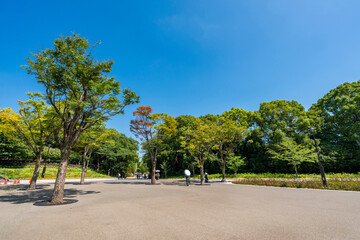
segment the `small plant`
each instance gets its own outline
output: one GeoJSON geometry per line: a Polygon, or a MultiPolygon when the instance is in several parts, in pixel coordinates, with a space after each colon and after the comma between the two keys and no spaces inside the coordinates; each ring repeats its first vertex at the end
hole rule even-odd
{"type": "Polygon", "coordinates": [[[284,181],[283,180],[280,184],[280,187],[287,187],[287,183],[284,181]]]}

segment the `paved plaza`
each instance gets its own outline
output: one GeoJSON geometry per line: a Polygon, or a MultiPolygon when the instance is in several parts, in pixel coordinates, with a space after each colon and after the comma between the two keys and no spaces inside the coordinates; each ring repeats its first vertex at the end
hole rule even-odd
{"type": "Polygon", "coordinates": [[[85,186],[74,182],[67,183],[64,198],[70,200],[71,204],[54,206],[46,203],[50,198],[53,188],[53,183],[41,183],[38,190],[29,192],[24,190],[26,185],[16,185],[0,186],[0,239],[130,239],[303,239],[360,239],[360,192],[335,191],[268,187],[213,183],[202,186],[195,183],[186,188],[183,180],[162,180],[156,185],[150,185],[148,180],[112,180],[88,182],[85,186]]]}

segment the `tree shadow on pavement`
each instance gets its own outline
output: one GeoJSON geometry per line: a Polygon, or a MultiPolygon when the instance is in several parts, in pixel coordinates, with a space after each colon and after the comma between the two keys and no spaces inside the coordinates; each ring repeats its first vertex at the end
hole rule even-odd
{"type": "MultiPolygon", "coordinates": [[[[3,191],[26,191],[29,186],[29,184],[20,184],[16,185],[11,185],[1,186],[0,189],[0,193],[3,189],[3,191]]],[[[36,190],[31,190],[29,191],[34,191],[48,188],[51,185],[45,184],[40,184],[36,185],[36,190]]]]}
{"type": "Polygon", "coordinates": [[[90,185],[100,183],[98,182],[85,182],[84,184],[80,184],[80,182],[69,182],[65,183],[65,185],[69,185],[80,186],[90,185]]]}
{"type": "MultiPolygon", "coordinates": [[[[140,185],[151,185],[150,180],[118,180],[120,181],[108,182],[104,182],[104,184],[121,184],[140,185]]],[[[180,186],[186,186],[185,179],[184,180],[180,179],[173,180],[169,179],[160,179],[162,180],[158,180],[155,185],[161,185],[180,186]]],[[[199,181],[195,180],[191,180],[191,184],[189,185],[201,186],[199,181]]],[[[206,183],[202,186],[210,186],[211,184],[206,183]]]]}
{"type": "MultiPolygon", "coordinates": [[[[162,180],[161,183],[163,185],[181,186],[186,186],[186,181],[185,179],[183,180],[162,180]]],[[[192,184],[194,183],[191,183],[192,181],[190,183],[192,184]]]]}
{"type": "Polygon", "coordinates": [[[104,184],[130,184],[139,185],[137,184],[142,185],[151,185],[150,180],[149,181],[139,180],[118,180],[120,181],[108,182],[104,182],[104,184]]]}
{"type": "MultiPolygon", "coordinates": [[[[12,189],[13,191],[6,192],[4,196],[4,192],[0,197],[0,202],[8,202],[13,204],[34,203],[35,206],[37,202],[46,202],[50,201],[53,192],[53,188],[42,188],[44,189],[34,190],[28,191],[20,189],[16,190],[17,189],[12,189]]],[[[94,194],[101,193],[97,191],[86,191],[75,189],[65,189],[64,192],[64,198],[71,199],[81,195],[94,194]]]]}

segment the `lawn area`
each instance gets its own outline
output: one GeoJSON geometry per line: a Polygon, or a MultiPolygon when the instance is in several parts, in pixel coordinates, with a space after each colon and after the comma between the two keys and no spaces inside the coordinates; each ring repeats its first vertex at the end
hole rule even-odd
{"type": "MultiPolygon", "coordinates": [[[[255,179],[253,178],[260,179],[293,179],[297,176],[295,174],[273,173],[240,173],[235,176],[235,174],[227,174],[226,177],[230,179],[237,179],[247,178],[255,179]]],[[[360,173],[326,173],[326,178],[329,179],[360,179],[360,173]]],[[[297,178],[300,179],[321,179],[319,174],[299,174],[297,178]]],[[[209,179],[220,179],[222,178],[222,174],[212,174],[208,175],[209,179]]],[[[196,176],[200,178],[200,174],[196,176]]]]}
{"type": "MultiPolygon", "coordinates": [[[[20,166],[6,167],[7,168],[1,167],[0,170],[0,176],[11,179],[18,178],[26,179],[30,179],[32,176],[34,170],[34,166],[28,165],[30,166],[24,166],[18,167],[20,166]]],[[[77,167],[72,167],[68,166],[66,177],[69,178],[80,178],[82,169],[77,167]]],[[[48,166],[46,170],[45,178],[48,179],[52,179],[56,178],[57,174],[58,168],[57,166],[48,166]]],[[[85,177],[90,178],[108,178],[109,176],[95,171],[90,169],[89,168],[85,176],[85,177]]],[[[41,179],[42,168],[39,175],[39,179],[41,179]]]]}

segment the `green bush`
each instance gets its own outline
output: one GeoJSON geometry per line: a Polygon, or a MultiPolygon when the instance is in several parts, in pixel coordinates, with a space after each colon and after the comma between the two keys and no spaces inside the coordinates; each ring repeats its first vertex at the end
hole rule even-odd
{"type": "MultiPolygon", "coordinates": [[[[271,186],[284,187],[301,188],[324,189],[322,182],[319,180],[308,179],[297,180],[293,181],[288,179],[271,179],[249,178],[245,178],[243,179],[239,179],[232,183],[239,184],[256,185],[271,186]]],[[[360,181],[348,178],[347,179],[341,178],[343,179],[333,179],[328,181],[328,188],[326,189],[333,190],[359,191],[360,191],[360,181]]]]}

